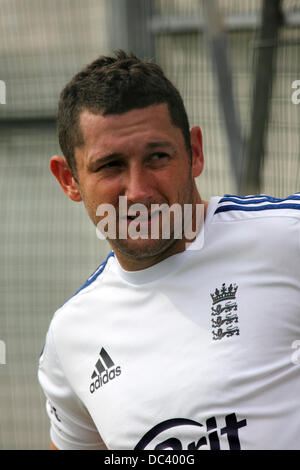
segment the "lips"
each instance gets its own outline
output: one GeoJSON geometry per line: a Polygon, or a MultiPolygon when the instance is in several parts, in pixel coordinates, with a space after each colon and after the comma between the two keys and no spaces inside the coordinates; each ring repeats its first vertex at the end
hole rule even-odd
{"type": "Polygon", "coordinates": [[[138,219],[140,221],[145,221],[151,219],[151,214],[138,214],[140,215],[135,215],[133,216],[129,215],[128,214],[127,219],[131,220],[135,220],[138,219]]]}
{"type": "Polygon", "coordinates": [[[152,219],[156,216],[158,215],[159,211],[155,211],[151,213],[143,213],[132,215],[127,215],[127,219],[130,220],[138,220],[139,222],[148,221],[152,219]]]}
{"type": "MultiPolygon", "coordinates": [[[[151,213],[140,213],[137,211],[139,213],[135,213],[134,215],[127,214],[127,216],[121,217],[119,218],[122,220],[127,220],[131,221],[139,219],[137,220],[140,222],[147,221],[149,220],[158,214],[159,211],[155,211],[151,213]]],[[[129,211],[127,212],[130,212],[130,208],[129,211]]]]}

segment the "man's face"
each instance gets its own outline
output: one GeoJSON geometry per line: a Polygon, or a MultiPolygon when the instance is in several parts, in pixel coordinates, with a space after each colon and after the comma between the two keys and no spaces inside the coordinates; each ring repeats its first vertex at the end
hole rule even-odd
{"type": "MultiPolygon", "coordinates": [[[[167,104],[160,104],[115,115],[94,114],[86,110],[81,113],[80,124],[84,139],[84,146],[75,150],[78,188],[88,213],[96,226],[100,219],[95,213],[100,204],[110,204],[115,208],[117,216],[116,223],[126,223],[127,229],[133,221],[129,219],[119,221],[119,196],[127,197],[127,209],[137,203],[144,204],[150,216],[151,204],[167,204],[171,207],[175,202],[181,205],[201,202],[193,178],[202,172],[202,148],[200,156],[193,150],[193,165],[187,151],[181,130],[171,123],[167,104]]],[[[148,258],[163,259],[169,250],[180,251],[184,240],[174,240],[172,234],[174,227],[171,227],[171,235],[169,239],[151,239],[149,235],[148,239],[112,239],[108,240],[116,254],[138,260],[148,258]]],[[[154,220],[145,220],[149,229],[154,220]]]]}

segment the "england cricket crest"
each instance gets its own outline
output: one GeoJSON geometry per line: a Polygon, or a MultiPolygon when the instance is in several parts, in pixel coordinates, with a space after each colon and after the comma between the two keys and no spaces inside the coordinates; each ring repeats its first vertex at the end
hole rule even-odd
{"type": "Polygon", "coordinates": [[[212,300],[211,315],[213,340],[220,340],[225,337],[229,337],[235,335],[239,335],[237,308],[236,297],[236,293],[239,287],[235,284],[230,284],[227,289],[225,283],[223,283],[221,289],[216,288],[215,292],[211,296],[212,300]]]}

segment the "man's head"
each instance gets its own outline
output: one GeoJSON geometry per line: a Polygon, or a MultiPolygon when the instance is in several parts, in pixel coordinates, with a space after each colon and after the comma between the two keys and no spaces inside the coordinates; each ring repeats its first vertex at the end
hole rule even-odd
{"type": "Polygon", "coordinates": [[[63,153],[75,178],[77,177],[75,155],[75,148],[84,145],[84,137],[80,125],[80,115],[86,109],[96,114],[101,113],[102,115],[119,114],[135,109],[145,108],[151,105],[163,103],[167,104],[172,124],[181,129],[188,153],[191,155],[189,124],[183,101],[178,91],[174,86],[165,76],[161,68],[153,62],[140,60],[133,54],[128,55],[120,49],[114,57],[101,56],[75,75],[62,91],[60,96],[58,112],[58,128],[59,142],[63,153]]]}
{"type": "MultiPolygon", "coordinates": [[[[100,58],[74,77],[62,92],[59,107],[59,119],[58,126],[60,143],[65,156],[52,156],[49,167],[70,199],[83,202],[92,221],[97,226],[104,218],[99,208],[108,205],[114,209],[115,224],[118,228],[117,236],[107,238],[122,265],[128,269],[142,269],[184,249],[185,243],[184,237],[176,239],[174,219],[170,223],[170,235],[166,238],[162,235],[164,226],[162,215],[156,215],[156,222],[152,211],[153,205],[164,205],[170,208],[178,204],[183,211],[187,204],[193,207],[193,227],[195,220],[195,205],[201,201],[194,178],[201,174],[203,167],[202,138],[200,127],[194,127],[189,131],[188,121],[182,100],[176,88],[165,78],[161,69],[155,64],[145,63],[134,57],[119,51],[117,58],[100,58]],[[143,226],[150,230],[158,223],[158,239],[152,236],[147,239],[120,236],[121,225],[129,232],[131,227],[143,226]],[[124,218],[119,209],[120,196],[125,196],[128,210],[136,204],[143,205],[143,222],[131,219],[129,215],[124,218]]],[[[175,226],[183,229],[186,219],[175,226]]]]}

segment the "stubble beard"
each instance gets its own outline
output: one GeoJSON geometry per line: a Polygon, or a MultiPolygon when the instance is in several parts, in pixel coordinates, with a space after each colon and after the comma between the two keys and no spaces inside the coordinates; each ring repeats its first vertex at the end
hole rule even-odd
{"type": "MultiPolygon", "coordinates": [[[[182,244],[183,236],[184,219],[182,220],[181,231],[181,239],[175,238],[174,222],[170,228],[170,237],[165,238],[151,239],[149,233],[149,238],[145,240],[140,239],[136,240],[115,238],[117,239],[108,239],[108,241],[114,251],[119,252],[124,255],[134,259],[139,260],[156,257],[165,252],[171,251],[175,244],[182,244]]],[[[184,189],[182,196],[179,196],[178,201],[182,210],[182,214],[184,214],[184,204],[193,204],[193,197],[194,193],[192,176],[190,175],[184,189]]]]}

